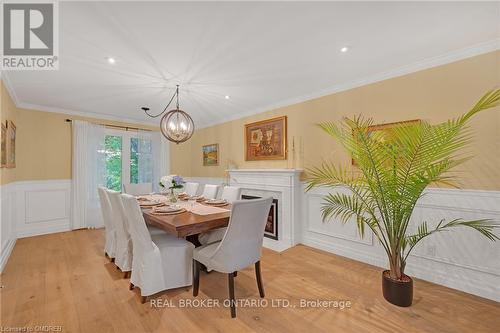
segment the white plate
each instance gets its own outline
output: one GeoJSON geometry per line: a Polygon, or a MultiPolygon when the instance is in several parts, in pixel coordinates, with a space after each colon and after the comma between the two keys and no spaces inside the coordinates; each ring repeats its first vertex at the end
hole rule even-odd
{"type": "Polygon", "coordinates": [[[177,205],[173,205],[171,206],[167,206],[157,207],[153,208],[153,211],[157,213],[171,213],[179,211],[181,211],[183,208],[177,205]]]}
{"type": "Polygon", "coordinates": [[[227,201],[226,200],[214,199],[209,199],[211,200],[206,200],[205,203],[211,205],[220,205],[227,204],[227,201]]]}

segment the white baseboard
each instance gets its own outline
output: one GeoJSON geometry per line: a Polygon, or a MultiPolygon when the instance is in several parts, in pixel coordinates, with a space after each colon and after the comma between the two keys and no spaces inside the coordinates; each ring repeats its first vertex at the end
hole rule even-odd
{"type": "Polygon", "coordinates": [[[2,273],[15,245],[16,241],[16,238],[14,238],[9,240],[1,250],[0,261],[0,273],[2,273]]]}

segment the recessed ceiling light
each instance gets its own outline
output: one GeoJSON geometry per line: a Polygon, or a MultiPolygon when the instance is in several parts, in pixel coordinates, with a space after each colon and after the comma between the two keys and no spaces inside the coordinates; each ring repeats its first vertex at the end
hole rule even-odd
{"type": "Polygon", "coordinates": [[[106,59],[109,64],[115,64],[116,61],[115,58],[111,57],[107,57],[106,59]]]}
{"type": "Polygon", "coordinates": [[[230,99],[230,97],[231,96],[227,95],[225,97],[226,100],[230,99]]]}
{"type": "Polygon", "coordinates": [[[349,48],[345,46],[341,48],[340,51],[344,53],[348,51],[349,49],[349,48]]]}

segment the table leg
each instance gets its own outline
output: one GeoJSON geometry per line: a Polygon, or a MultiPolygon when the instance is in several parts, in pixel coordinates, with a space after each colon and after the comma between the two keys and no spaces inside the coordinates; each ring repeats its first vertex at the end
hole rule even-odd
{"type": "MultiPolygon", "coordinates": [[[[196,234],[192,235],[186,236],[186,240],[192,243],[195,247],[199,247],[203,244],[200,243],[198,238],[199,234],[196,234]]],[[[200,270],[205,272],[208,273],[209,273],[206,266],[204,264],[200,263],[199,262],[200,268],[200,270]]]]}
{"type": "Polygon", "coordinates": [[[192,235],[186,236],[186,240],[190,242],[197,247],[201,246],[202,244],[200,243],[198,238],[199,234],[196,234],[192,235]]]}

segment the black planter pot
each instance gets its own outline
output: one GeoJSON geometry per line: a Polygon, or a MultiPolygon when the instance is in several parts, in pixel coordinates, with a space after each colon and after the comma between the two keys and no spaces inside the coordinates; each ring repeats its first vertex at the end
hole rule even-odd
{"type": "Polygon", "coordinates": [[[387,270],[382,273],[382,289],[384,298],[389,302],[395,305],[402,307],[407,307],[411,305],[413,297],[413,280],[409,277],[409,281],[398,281],[392,280],[386,272],[390,272],[387,270]]]}

